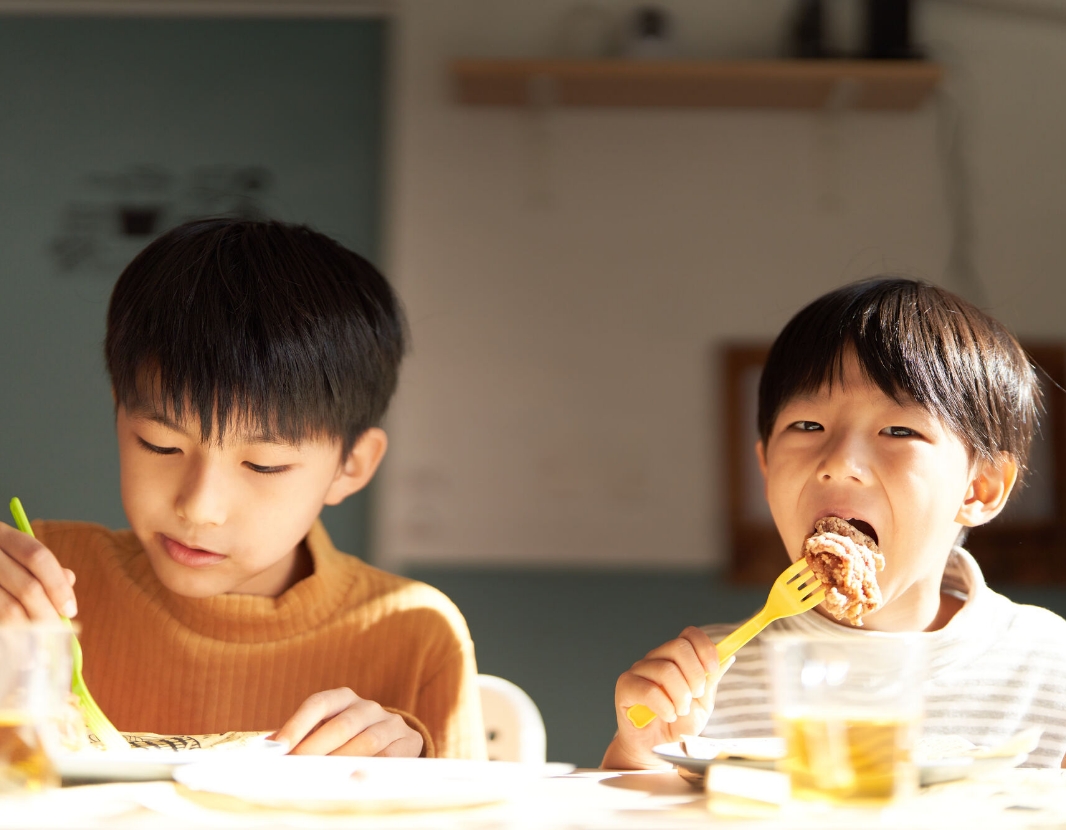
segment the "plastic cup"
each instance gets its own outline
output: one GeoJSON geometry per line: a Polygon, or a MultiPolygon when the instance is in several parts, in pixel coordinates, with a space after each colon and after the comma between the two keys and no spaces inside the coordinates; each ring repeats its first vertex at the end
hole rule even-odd
{"type": "Polygon", "coordinates": [[[789,775],[793,799],[840,803],[900,801],[918,790],[918,770],[913,756],[923,717],[923,684],[928,666],[924,643],[915,636],[873,634],[854,639],[834,638],[816,639],[789,635],[766,638],[770,673],[775,726],[785,743],[786,755],[780,767],[789,775]]]}
{"type": "Polygon", "coordinates": [[[0,793],[31,792],[59,785],[60,781],[51,758],[56,749],[60,730],[69,710],[71,679],[71,629],[61,623],[32,622],[0,625],[0,793]]]}

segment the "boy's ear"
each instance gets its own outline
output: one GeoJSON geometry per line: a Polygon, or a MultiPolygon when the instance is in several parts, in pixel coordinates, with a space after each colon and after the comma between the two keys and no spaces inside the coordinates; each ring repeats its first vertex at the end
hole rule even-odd
{"type": "Polygon", "coordinates": [[[756,442],[755,449],[758,461],[759,468],[765,484],[767,467],[766,462],[765,445],[761,439],[756,442]]]}
{"type": "Polygon", "coordinates": [[[367,430],[357,441],[347,456],[343,459],[336,476],[327,491],[324,503],[328,505],[335,505],[367,485],[375,473],[387,449],[387,435],[382,429],[374,427],[367,430]]]}
{"type": "Polygon", "coordinates": [[[1004,455],[997,462],[979,461],[955,521],[967,527],[975,527],[988,522],[1002,511],[1017,479],[1018,473],[1017,464],[1004,455]]]}

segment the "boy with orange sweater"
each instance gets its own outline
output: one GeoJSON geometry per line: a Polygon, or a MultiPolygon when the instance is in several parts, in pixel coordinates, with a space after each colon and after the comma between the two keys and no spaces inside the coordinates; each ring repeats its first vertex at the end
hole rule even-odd
{"type": "Polygon", "coordinates": [[[463,616],[445,596],[426,585],[380,571],[335,550],[318,517],[323,506],[337,504],[369,483],[386,451],[387,437],[379,425],[395,386],[404,347],[404,316],[388,283],[365,259],[309,228],[273,222],[215,219],[190,222],[157,238],[127,266],[113,289],[107,320],[106,359],[115,397],[122,498],[130,530],[112,531],[93,524],[35,521],[36,539],[0,523],[0,619],[51,619],[79,614],[87,683],[104,712],[121,731],[181,734],[273,730],[295,753],[485,758],[473,646],[463,616]]]}

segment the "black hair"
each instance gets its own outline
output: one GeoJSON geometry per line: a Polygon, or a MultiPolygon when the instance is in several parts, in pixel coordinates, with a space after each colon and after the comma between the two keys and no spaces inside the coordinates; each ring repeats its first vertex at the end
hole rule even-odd
{"type": "Polygon", "coordinates": [[[108,309],[105,357],[118,405],[129,408],[157,406],[180,422],[188,415],[199,419],[202,440],[222,440],[229,427],[252,428],[275,439],[295,442],[318,437],[338,439],[345,455],[367,429],[380,423],[397,384],[399,366],[405,350],[405,322],[400,304],[388,282],[369,261],[330,238],[303,225],[223,218],[190,221],[157,237],[128,264],[115,284],[108,309]]]}
{"type": "Polygon", "coordinates": [[[846,355],[852,350],[866,378],[897,402],[912,400],[946,423],[967,448],[971,458],[996,462],[1005,453],[1024,471],[1041,406],[1041,393],[1033,367],[1022,348],[1002,324],[970,303],[943,288],[920,281],[894,277],[879,277],[842,286],[816,299],[797,313],[785,326],[772,346],[759,383],[758,430],[765,447],[779,412],[791,399],[842,380],[846,355]]]}

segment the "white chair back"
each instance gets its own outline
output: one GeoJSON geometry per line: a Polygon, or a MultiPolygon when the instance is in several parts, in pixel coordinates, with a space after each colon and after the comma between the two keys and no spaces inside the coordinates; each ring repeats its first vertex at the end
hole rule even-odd
{"type": "Polygon", "coordinates": [[[520,687],[508,680],[481,673],[478,677],[489,758],[494,760],[542,763],[546,762],[546,731],[540,711],[530,696],[520,687]]]}

